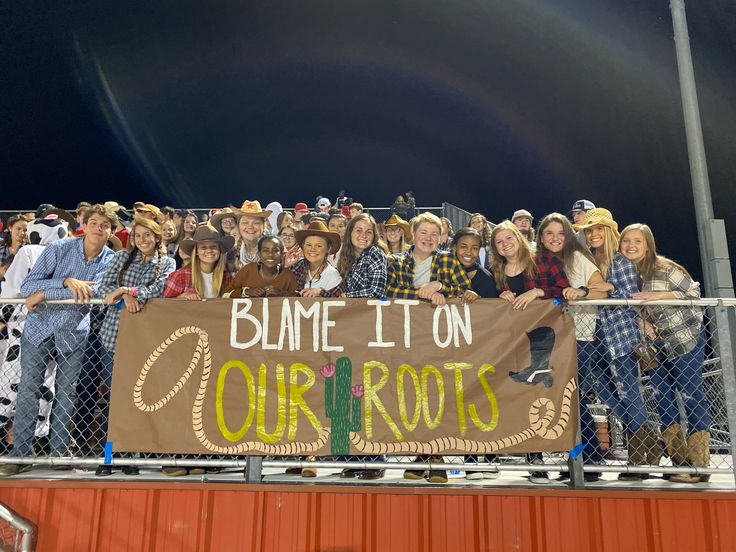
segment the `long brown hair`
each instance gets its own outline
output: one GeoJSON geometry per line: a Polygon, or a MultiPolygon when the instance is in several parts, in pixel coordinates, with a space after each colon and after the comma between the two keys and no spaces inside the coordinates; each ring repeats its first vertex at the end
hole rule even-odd
{"type": "Polygon", "coordinates": [[[543,237],[544,231],[549,224],[555,222],[562,225],[564,233],[564,240],[563,249],[556,255],[564,265],[565,273],[569,275],[573,273],[575,252],[579,253],[595,264],[595,260],[589,250],[580,243],[571,224],[566,216],[556,212],[547,215],[540,221],[537,232],[537,249],[543,251],[549,251],[543,242],[543,237]]]}
{"type": "MultiPolygon", "coordinates": [[[[29,219],[25,216],[20,214],[9,217],[10,218],[7,220],[6,229],[3,233],[2,240],[2,245],[8,247],[12,247],[12,236],[11,229],[16,223],[24,221],[29,223],[29,219]]],[[[26,237],[26,244],[28,241],[26,237]]]]}
{"type": "Polygon", "coordinates": [[[657,269],[664,270],[673,265],[691,278],[687,270],[681,265],[675,261],[658,254],[656,249],[656,245],[652,230],[647,224],[635,223],[627,226],[621,233],[619,242],[619,246],[627,232],[638,230],[642,233],[645,242],[646,248],[643,258],[635,263],[637,269],[641,275],[644,281],[651,279],[657,269]]]}
{"type": "Polygon", "coordinates": [[[352,242],[351,236],[357,222],[362,221],[367,221],[371,224],[373,231],[373,239],[369,247],[375,245],[382,249],[386,254],[387,248],[380,238],[377,224],[374,218],[370,214],[363,212],[350,219],[346,228],[345,235],[340,251],[340,256],[337,268],[344,281],[347,277],[358,256],[352,242]]]}
{"type": "Polygon", "coordinates": [[[504,267],[507,263],[506,258],[500,254],[495,244],[495,239],[498,233],[505,230],[511,232],[515,237],[519,244],[519,252],[518,254],[519,264],[524,267],[522,272],[527,279],[533,279],[537,277],[537,272],[531,248],[529,243],[515,224],[508,220],[504,220],[497,225],[491,233],[491,239],[490,243],[491,251],[491,268],[498,288],[503,289],[506,285],[508,278],[505,273],[504,267]]]}
{"type": "MultiPolygon", "coordinates": [[[[158,258],[154,275],[147,285],[149,285],[156,281],[160,276],[162,268],[162,260],[166,255],[166,251],[163,242],[163,233],[160,225],[156,221],[141,217],[135,217],[133,223],[130,233],[129,245],[130,249],[129,255],[122,267],[118,276],[118,285],[123,287],[123,276],[135,259],[136,255],[140,251],[134,242],[135,228],[138,226],[142,226],[152,231],[155,236],[156,245],[157,245],[156,251],[158,258]]],[[[141,260],[143,255],[141,251],[141,260]]]]}
{"type": "Polygon", "coordinates": [[[489,247],[491,239],[491,233],[492,231],[485,215],[476,212],[476,213],[471,214],[468,220],[468,227],[472,227],[471,224],[473,218],[479,217],[483,223],[483,230],[479,233],[481,237],[481,247],[489,247]]]}

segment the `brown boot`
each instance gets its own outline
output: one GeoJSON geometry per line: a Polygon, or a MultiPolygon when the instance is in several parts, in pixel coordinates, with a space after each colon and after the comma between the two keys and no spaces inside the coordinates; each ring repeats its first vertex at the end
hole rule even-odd
{"type": "Polygon", "coordinates": [[[646,463],[655,466],[659,465],[663,454],[662,444],[656,432],[650,428],[647,427],[647,433],[645,439],[645,445],[646,463]]]}
{"type": "MultiPolygon", "coordinates": [[[[628,460],[627,464],[635,466],[646,465],[648,460],[649,446],[651,446],[652,432],[645,426],[644,426],[629,435],[628,444],[628,460]]],[[[636,481],[648,478],[648,474],[624,472],[619,474],[618,479],[626,481],[636,481]]]]}
{"type": "MultiPolygon", "coordinates": [[[[662,433],[662,437],[668,454],[672,462],[673,466],[680,467],[688,466],[688,448],[682,431],[682,427],[678,424],[673,424],[665,429],[662,433]]],[[[683,483],[696,483],[700,480],[699,476],[692,474],[665,474],[664,478],[674,482],[683,483]]]]}
{"type": "MultiPolygon", "coordinates": [[[[687,441],[689,462],[693,467],[710,467],[710,452],[709,448],[710,438],[710,433],[707,431],[699,431],[690,435],[687,441]]],[[[699,477],[700,481],[709,481],[710,475],[703,475],[699,477]]]]}

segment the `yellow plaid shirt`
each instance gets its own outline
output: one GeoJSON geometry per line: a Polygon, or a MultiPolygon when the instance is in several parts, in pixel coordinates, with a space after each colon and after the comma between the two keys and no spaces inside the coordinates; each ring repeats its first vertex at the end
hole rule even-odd
{"type": "MultiPolygon", "coordinates": [[[[471,283],[459,262],[454,255],[446,251],[437,250],[433,255],[430,272],[430,281],[439,281],[442,285],[440,292],[448,298],[460,297],[466,290],[471,288],[471,283]]],[[[388,262],[388,281],[385,295],[389,298],[414,299],[419,298],[417,288],[414,284],[414,277],[415,263],[412,253],[415,247],[411,246],[407,251],[390,255],[388,262]]]]}

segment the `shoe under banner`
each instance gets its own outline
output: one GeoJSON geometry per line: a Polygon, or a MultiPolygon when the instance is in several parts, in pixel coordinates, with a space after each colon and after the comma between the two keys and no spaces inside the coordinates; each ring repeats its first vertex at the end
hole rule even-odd
{"type": "Polygon", "coordinates": [[[578,422],[576,341],[573,320],[551,301],[536,301],[520,312],[503,300],[479,300],[469,306],[454,299],[438,309],[417,300],[386,300],[275,298],[198,301],[151,300],[139,315],[123,311],[114,364],[108,438],[114,451],[232,455],[263,455],[428,454],[563,451],[573,448],[578,422]]]}

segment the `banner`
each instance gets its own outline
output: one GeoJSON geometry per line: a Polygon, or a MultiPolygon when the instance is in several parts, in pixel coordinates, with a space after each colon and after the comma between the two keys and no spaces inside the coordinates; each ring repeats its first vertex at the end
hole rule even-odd
{"type": "Polygon", "coordinates": [[[108,437],[115,451],[233,455],[264,455],[429,454],[558,451],[572,449],[577,429],[576,344],[572,318],[548,301],[536,301],[523,311],[516,311],[504,300],[481,300],[466,306],[455,300],[440,308],[415,300],[387,300],[274,298],[205,301],[153,300],[138,314],[122,313],[114,365],[108,437]]]}

